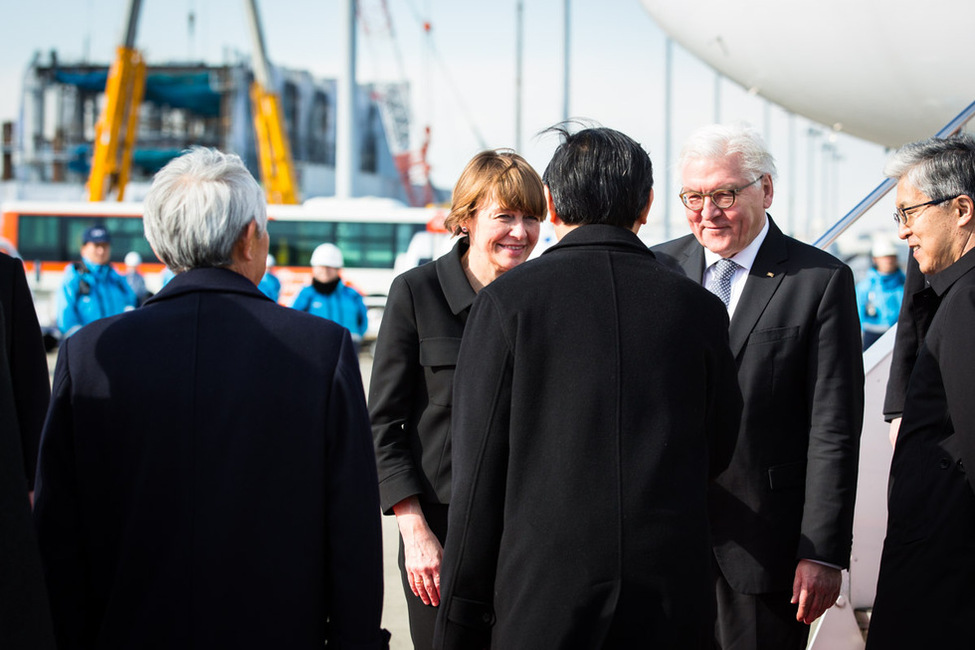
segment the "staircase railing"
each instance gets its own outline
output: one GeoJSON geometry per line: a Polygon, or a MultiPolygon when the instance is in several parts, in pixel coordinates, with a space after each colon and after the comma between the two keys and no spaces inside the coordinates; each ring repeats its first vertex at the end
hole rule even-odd
{"type": "MultiPolygon", "coordinates": [[[[849,212],[839,220],[815,241],[814,245],[821,249],[827,248],[854,223],[878,202],[892,189],[896,186],[896,180],[887,178],[849,212]]],[[[973,102],[961,112],[938,132],[935,137],[948,137],[957,133],[975,116],[975,102],[973,102]]]]}

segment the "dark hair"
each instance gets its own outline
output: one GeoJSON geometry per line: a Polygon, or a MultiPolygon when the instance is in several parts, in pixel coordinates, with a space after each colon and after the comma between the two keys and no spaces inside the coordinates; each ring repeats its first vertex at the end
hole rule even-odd
{"type": "Polygon", "coordinates": [[[543,180],[552,197],[557,215],[565,223],[571,225],[606,224],[630,229],[648,202],[653,185],[652,163],[648,155],[638,143],[622,133],[605,127],[586,128],[573,134],[568,129],[568,125],[564,123],[547,129],[542,133],[555,132],[561,135],[562,142],[556,150],[543,175],[543,180]]]}
{"type": "Polygon", "coordinates": [[[451,210],[444,224],[446,230],[454,235],[460,234],[462,226],[475,216],[480,203],[485,199],[495,199],[503,210],[516,210],[544,221],[547,209],[542,182],[536,171],[520,155],[509,149],[481,151],[467,164],[453,190],[451,210]]]}

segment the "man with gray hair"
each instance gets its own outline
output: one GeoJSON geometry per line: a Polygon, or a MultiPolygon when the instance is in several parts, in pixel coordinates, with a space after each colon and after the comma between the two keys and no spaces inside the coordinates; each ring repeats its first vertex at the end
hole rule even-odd
{"type": "Polygon", "coordinates": [[[237,156],[197,147],[166,165],[156,176],[145,201],[144,231],[156,254],[177,276],[140,309],[90,324],[63,343],[55,373],[52,402],[42,435],[34,515],[46,572],[59,648],[282,648],[385,648],[387,636],[380,628],[382,597],[381,534],[377,479],[368,418],[357,360],[348,331],[325,320],[276,305],[257,289],[269,253],[265,196],[237,156]]]}
{"type": "Polygon", "coordinates": [[[913,330],[920,333],[917,352],[906,391],[901,422],[890,470],[888,494],[888,521],[875,602],[868,637],[868,648],[960,647],[969,643],[975,607],[972,585],[975,580],[975,478],[975,406],[971,388],[975,358],[972,333],[975,328],[975,214],[975,138],[968,134],[946,139],[934,138],[906,145],[891,156],[884,173],[898,181],[895,216],[899,237],[907,242],[928,286],[912,295],[913,330]]]}
{"type": "Polygon", "coordinates": [[[717,647],[722,649],[805,648],[810,624],[835,602],[841,586],[841,569],[849,566],[863,402],[863,377],[860,330],[851,269],[830,255],[783,234],[765,211],[772,204],[775,164],[760,135],[751,127],[714,125],[700,129],[686,142],[681,155],[682,190],[680,194],[692,234],[654,248],[659,258],[671,260],[672,265],[722,298],[730,317],[730,342],[744,403],[737,445],[730,464],[711,486],[709,501],[716,571],[715,590],[718,606],[717,647]]]}

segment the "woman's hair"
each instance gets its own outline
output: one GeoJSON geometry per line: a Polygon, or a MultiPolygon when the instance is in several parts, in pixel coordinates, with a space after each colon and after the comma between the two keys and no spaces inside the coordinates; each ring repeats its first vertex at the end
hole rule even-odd
{"type": "Polygon", "coordinates": [[[264,193],[238,156],[203,147],[194,147],[171,161],[156,174],[144,202],[144,227],[146,238],[162,261],[175,272],[208,267],[226,267],[232,264],[233,247],[251,221],[256,223],[259,236],[266,231],[267,215],[264,193]]]}
{"type": "Polygon", "coordinates": [[[519,155],[510,149],[486,150],[478,154],[467,164],[453,190],[451,210],[445,221],[445,228],[453,235],[459,234],[463,225],[476,214],[479,203],[483,200],[495,199],[501,208],[508,210],[516,210],[544,220],[547,210],[542,181],[536,171],[519,155]]]}

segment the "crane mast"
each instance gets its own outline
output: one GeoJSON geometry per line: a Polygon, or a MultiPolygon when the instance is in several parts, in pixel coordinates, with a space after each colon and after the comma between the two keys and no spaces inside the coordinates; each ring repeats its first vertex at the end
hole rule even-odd
{"type": "MultiPolygon", "coordinates": [[[[106,102],[95,128],[95,142],[88,184],[89,201],[104,201],[115,191],[117,201],[122,201],[129,177],[138,124],[139,109],[145,91],[146,65],[142,56],[135,48],[136,33],[142,1],[129,0],[124,40],[118,48],[106,82],[106,102]]],[[[299,198],[293,161],[283,120],[280,99],[271,89],[271,76],[255,0],[244,0],[245,12],[249,20],[253,45],[254,81],[250,89],[261,176],[269,203],[299,203],[299,198]]]]}
{"type": "Polygon", "coordinates": [[[117,191],[116,200],[122,201],[128,180],[138,121],[138,114],[145,87],[146,65],[141,55],[134,47],[136,29],[141,8],[141,0],[130,0],[124,42],[116,51],[116,57],[110,69],[106,85],[106,102],[95,128],[95,142],[88,184],[89,201],[104,201],[113,190],[117,191]]]}
{"type": "Polygon", "coordinates": [[[269,204],[297,204],[299,200],[293,160],[284,124],[279,96],[271,90],[271,78],[264,40],[257,9],[256,0],[243,0],[250,27],[252,42],[254,78],[251,88],[252,109],[257,143],[260,171],[269,204]]]}

